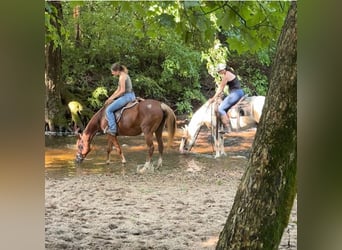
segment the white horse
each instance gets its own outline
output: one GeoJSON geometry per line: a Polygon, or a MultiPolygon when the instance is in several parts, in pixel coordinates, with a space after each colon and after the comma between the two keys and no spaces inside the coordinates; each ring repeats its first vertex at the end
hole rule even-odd
{"type": "MultiPolygon", "coordinates": [[[[214,140],[215,158],[219,157],[226,154],[224,150],[224,135],[219,133],[218,132],[218,128],[221,124],[221,122],[217,115],[217,102],[210,103],[208,101],[200,107],[193,115],[188,125],[183,128],[183,134],[179,149],[181,153],[189,152],[194,145],[201,127],[205,126],[209,129],[214,140]]],[[[264,104],[265,98],[264,96],[253,96],[249,97],[243,96],[233,107],[229,109],[228,114],[232,130],[238,131],[241,129],[245,130],[254,126],[259,123],[259,122],[264,104]]]]}

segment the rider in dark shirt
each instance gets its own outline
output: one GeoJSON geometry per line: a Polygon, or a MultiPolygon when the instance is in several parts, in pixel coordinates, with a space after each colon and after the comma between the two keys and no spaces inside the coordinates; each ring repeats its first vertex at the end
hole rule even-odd
{"type": "Polygon", "coordinates": [[[217,72],[221,75],[222,79],[218,89],[213,97],[208,100],[212,103],[223,91],[226,85],[230,86],[229,87],[229,96],[225,97],[221,104],[219,105],[218,109],[219,115],[220,113],[221,120],[224,126],[224,130],[219,132],[227,133],[230,132],[230,128],[229,119],[227,113],[230,108],[239,101],[240,98],[244,96],[244,91],[241,89],[240,82],[236,75],[232,73],[232,72],[228,70],[225,64],[219,64],[217,67],[217,72]]]}

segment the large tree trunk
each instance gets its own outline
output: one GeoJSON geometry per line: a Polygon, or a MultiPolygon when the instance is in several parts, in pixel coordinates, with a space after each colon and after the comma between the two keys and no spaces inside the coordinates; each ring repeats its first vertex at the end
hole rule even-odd
{"type": "MultiPolygon", "coordinates": [[[[45,114],[45,121],[48,126],[50,131],[55,131],[57,125],[61,125],[63,117],[62,119],[63,114],[64,114],[61,101],[61,89],[62,85],[61,76],[61,67],[62,65],[61,50],[60,46],[55,46],[54,40],[45,45],[45,85],[46,89],[45,114]]],[[[61,2],[53,1],[55,2],[49,2],[56,8],[57,12],[55,15],[51,15],[51,23],[56,29],[60,37],[60,24],[56,21],[62,18],[62,9],[61,2]]]]}
{"type": "Polygon", "coordinates": [[[296,27],[297,13],[297,6],[295,0],[291,5],[281,34],[278,43],[277,51],[270,79],[270,85],[261,119],[252,148],[247,170],[242,179],[237,191],[234,203],[215,249],[278,249],[284,229],[287,225],[296,193],[297,145],[297,131],[296,127],[297,119],[297,72],[296,68],[297,52],[297,31],[296,27]]]}

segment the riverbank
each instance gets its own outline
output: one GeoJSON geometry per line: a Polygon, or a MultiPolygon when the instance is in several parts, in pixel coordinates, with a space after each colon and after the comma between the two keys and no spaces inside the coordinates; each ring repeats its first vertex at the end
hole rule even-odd
{"type": "MultiPolygon", "coordinates": [[[[210,168],[202,167],[195,159],[187,158],[184,167],[177,167],[145,175],[125,174],[124,168],[120,175],[114,173],[88,174],[82,173],[71,178],[46,178],[46,249],[194,249],[214,249],[220,232],[223,228],[234,199],[235,193],[244,169],[240,167],[232,167],[228,168],[219,165],[210,168]]],[[[297,241],[297,210],[295,204],[291,216],[290,222],[284,234],[280,249],[296,249],[297,241]]]]}

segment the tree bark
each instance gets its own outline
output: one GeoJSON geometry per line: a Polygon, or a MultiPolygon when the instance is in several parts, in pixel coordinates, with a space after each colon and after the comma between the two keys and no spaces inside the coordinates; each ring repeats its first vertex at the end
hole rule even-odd
{"type": "MultiPolygon", "coordinates": [[[[62,59],[61,52],[61,47],[52,41],[45,45],[45,85],[46,89],[45,112],[45,121],[49,127],[48,130],[52,131],[56,131],[56,125],[60,125],[62,117],[63,112],[61,112],[62,108],[61,95],[61,89],[62,85],[61,76],[62,59]]],[[[57,12],[51,15],[51,23],[56,29],[60,37],[60,25],[57,20],[62,19],[62,9],[61,2],[54,1],[50,4],[56,8],[57,12]]]]}
{"type": "Polygon", "coordinates": [[[79,22],[80,10],[80,6],[78,5],[74,7],[73,12],[73,17],[75,20],[75,47],[80,47],[81,43],[81,31],[79,22]]]}
{"type": "Polygon", "coordinates": [[[272,68],[269,87],[264,108],[252,148],[252,152],[248,162],[248,166],[239,186],[235,198],[234,203],[215,249],[278,249],[283,232],[288,223],[289,218],[296,192],[297,148],[297,69],[297,30],[296,26],[297,14],[297,5],[293,0],[278,41],[277,52],[272,68]]]}

